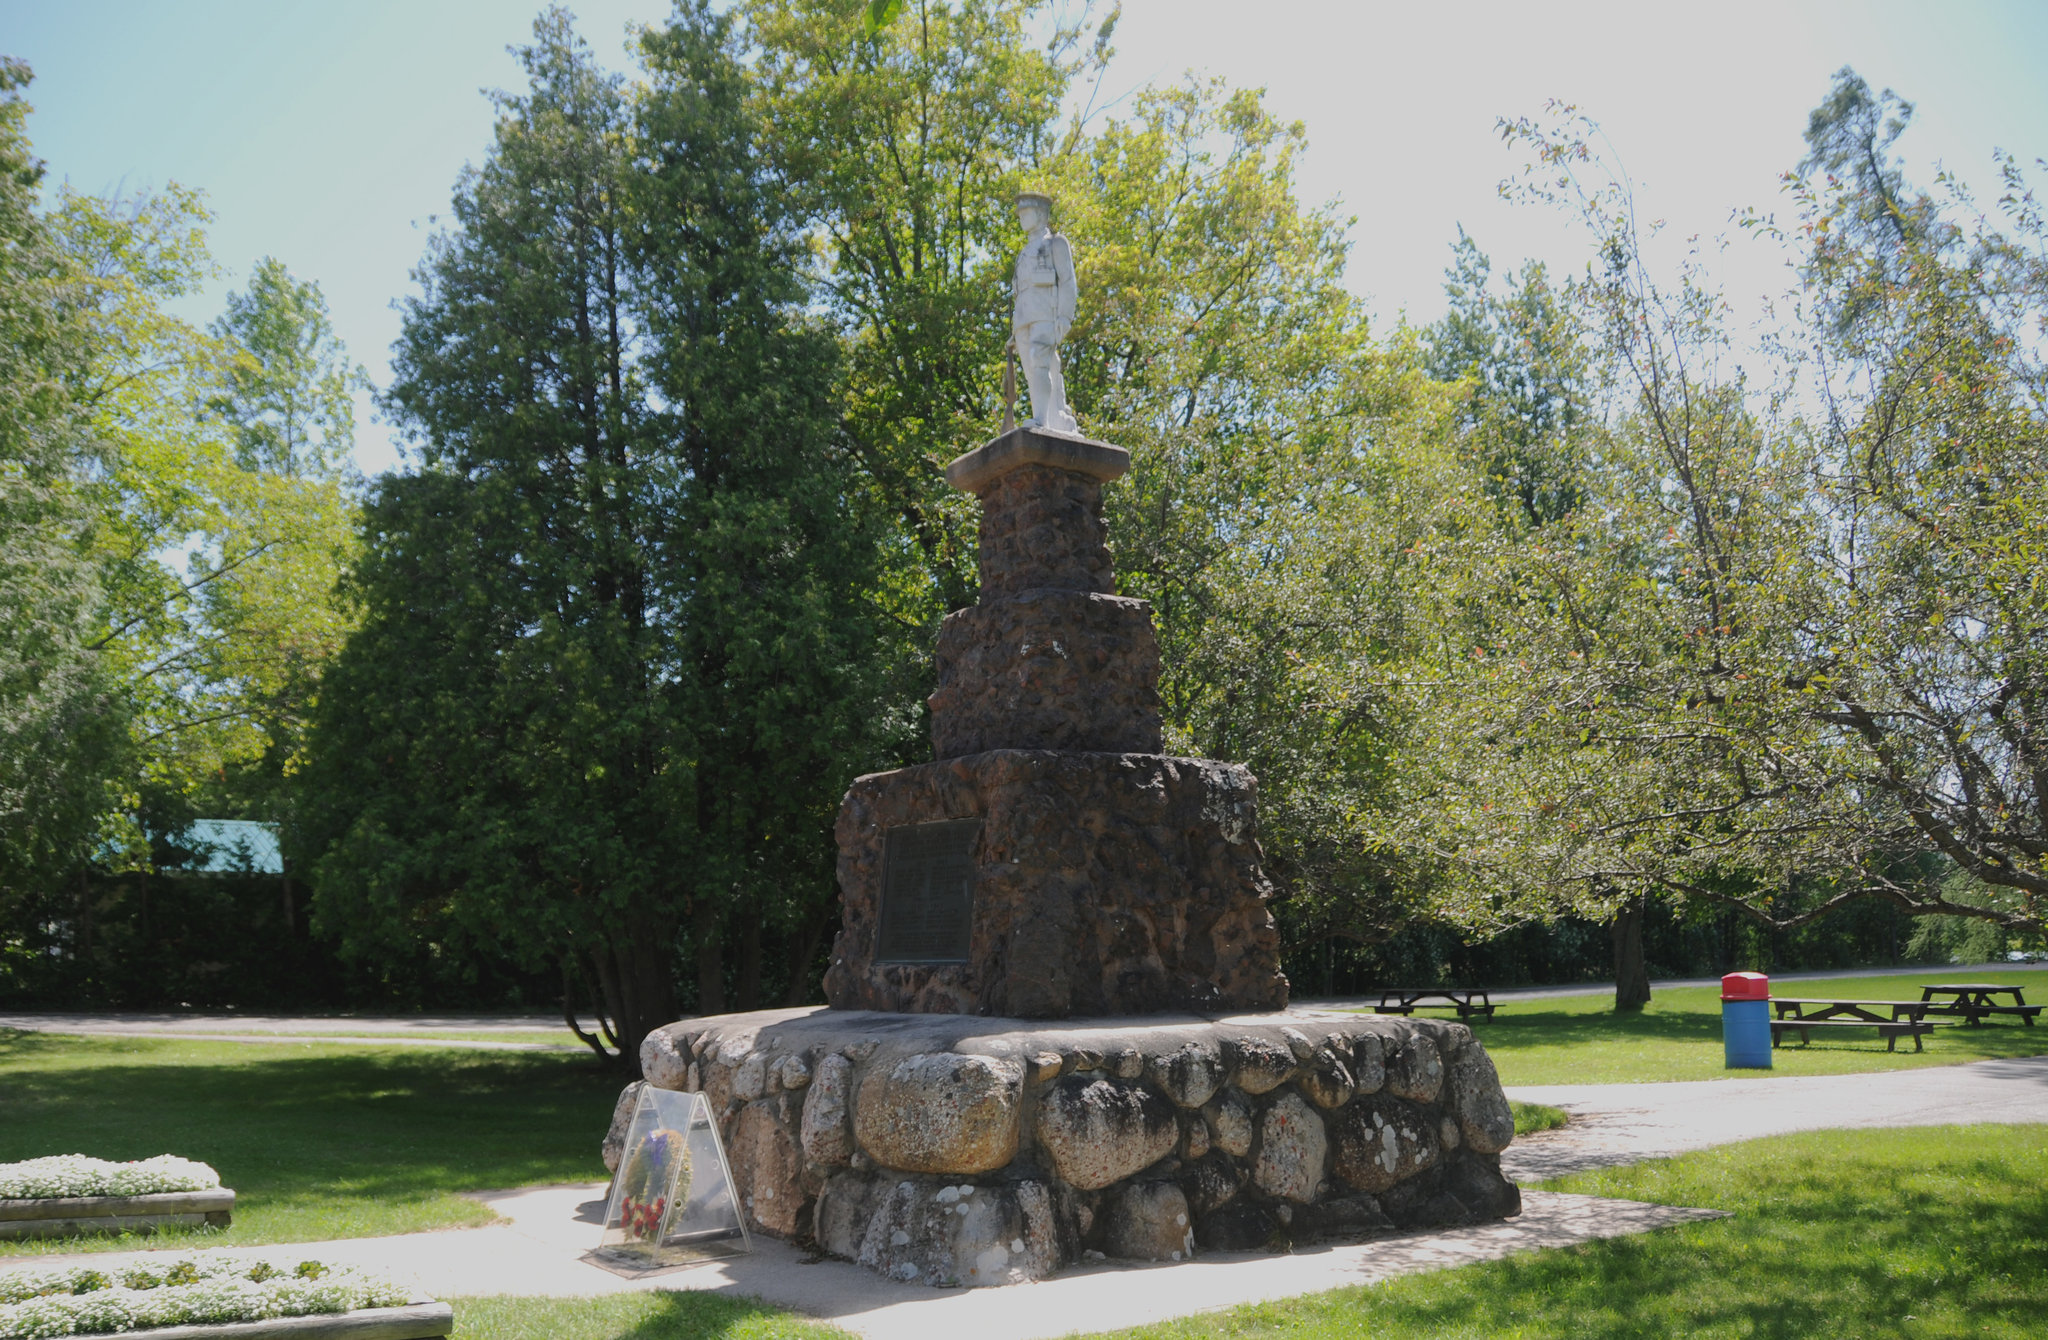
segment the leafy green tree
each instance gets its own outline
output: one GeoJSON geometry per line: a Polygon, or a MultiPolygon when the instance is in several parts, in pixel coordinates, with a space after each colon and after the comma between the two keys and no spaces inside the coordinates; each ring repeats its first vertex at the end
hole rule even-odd
{"type": "Polygon", "coordinates": [[[41,215],[36,195],[43,171],[24,134],[29,67],[10,58],[0,62],[0,954],[8,953],[31,899],[76,870],[127,763],[124,706],[94,651],[103,596],[89,502],[78,487],[80,467],[91,451],[88,425],[77,395],[88,360],[87,330],[76,311],[68,258],[41,215]]]}
{"type": "Polygon", "coordinates": [[[867,681],[884,624],[873,611],[876,534],[851,503],[856,478],[833,417],[834,342],[804,315],[800,249],[760,158],[730,22],[693,3],[642,41],[650,81],[632,94],[597,68],[560,9],[537,20],[525,95],[503,95],[492,154],[458,186],[452,231],[434,241],[407,309],[389,402],[418,443],[422,468],[373,488],[356,591],[363,620],[323,690],[315,767],[320,914],[360,954],[445,947],[563,973],[566,1009],[590,996],[603,1024],[591,1046],[635,1064],[640,1038],[677,1015],[677,952],[695,956],[699,1008],[725,1007],[727,938],[738,944],[737,1005],[758,1004],[762,929],[785,931],[805,958],[789,972],[801,992],[831,892],[829,828],[842,789],[893,728],[867,681]]]}
{"type": "Polygon", "coordinates": [[[201,414],[225,434],[225,452],[210,477],[218,515],[203,555],[214,577],[196,591],[197,669],[222,714],[217,729],[234,734],[217,771],[201,788],[209,810],[291,824],[297,795],[292,779],[304,763],[305,736],[323,670],[345,640],[351,623],[337,587],[356,553],[360,482],[352,465],[353,411],[349,392],[367,381],[333,333],[319,285],[293,277],[281,261],[260,260],[245,292],[229,295],[224,314],[209,329],[219,352],[201,414]]]}
{"type": "Polygon", "coordinates": [[[1458,470],[1447,450],[1455,398],[1426,375],[1411,335],[1377,343],[1343,281],[1345,220],[1299,202],[1294,171],[1305,132],[1272,116],[1259,96],[1206,81],[1139,94],[1130,113],[1075,141],[1052,174],[1088,297],[1066,350],[1070,386],[1088,429],[1133,449],[1132,474],[1107,495],[1122,589],[1153,601],[1165,663],[1161,689],[1171,749],[1247,762],[1261,781],[1262,842],[1282,898],[1282,924],[1293,952],[1328,938],[1377,941],[1415,914],[1426,900],[1429,872],[1384,838],[1388,785],[1407,727],[1385,687],[1417,631],[1406,621],[1407,549],[1439,520],[1437,498],[1458,470]]]}
{"type": "Polygon", "coordinates": [[[1567,524],[1441,558],[1445,589],[1464,589],[1440,683],[1422,702],[1439,744],[1420,756],[1444,803],[1436,843],[1466,875],[1451,911],[1475,926],[1566,909],[1604,919],[1642,895],[1733,906],[1778,929],[1804,925],[1858,898],[1882,898],[1908,914],[1962,915],[2031,933],[2041,925],[2040,675],[2048,456],[2043,447],[2044,380],[2035,337],[2044,308],[2040,217],[2017,169],[2008,164],[2007,232],[1979,221],[1964,199],[1909,194],[1884,148],[1906,113],[1844,77],[1811,129],[1808,174],[1792,179],[1793,226],[1756,223],[1803,248],[1795,315],[1760,353],[1772,380],[1753,386],[1724,331],[1721,304],[1695,263],[1669,285],[1653,276],[1622,176],[1604,173],[1583,129],[1516,128],[1539,153],[1534,191],[1567,201],[1592,227],[1602,262],[1583,290],[1602,333],[1608,396],[1589,434],[1592,495],[1567,524]]]}
{"type": "MultiPolygon", "coordinates": [[[[284,479],[259,458],[236,459],[227,417],[203,408],[211,391],[234,379],[268,375],[280,389],[296,374],[272,368],[273,352],[239,337],[271,305],[261,282],[209,336],[168,311],[214,273],[204,246],[205,209],[196,194],[172,185],[156,195],[109,200],[61,190],[47,214],[36,209],[37,168],[19,134],[26,69],[10,64],[6,104],[8,333],[3,373],[8,465],[0,477],[7,646],[0,654],[0,866],[8,927],[56,925],[77,990],[94,990],[96,924],[111,907],[102,877],[110,870],[149,873],[162,847],[200,808],[276,816],[279,788],[251,792],[241,772],[274,754],[273,781],[292,749],[281,737],[333,640],[333,585],[352,510],[332,463],[348,450],[347,419],[329,414],[322,455],[284,479]]],[[[310,343],[313,360],[339,364],[331,333],[310,343]]],[[[294,298],[324,324],[316,290],[300,285],[294,298]]]]}
{"type": "Polygon", "coordinates": [[[137,768],[108,824],[121,863],[148,867],[151,835],[178,831],[200,806],[269,812],[280,801],[272,785],[244,795],[234,778],[286,767],[320,663],[333,651],[344,625],[333,590],[353,525],[352,424],[344,390],[355,375],[329,330],[318,290],[267,262],[209,333],[194,328],[168,310],[214,274],[203,234],[208,216],[197,194],[173,185],[156,195],[121,201],[64,193],[51,222],[72,260],[73,286],[91,350],[76,392],[92,431],[91,467],[79,476],[93,507],[106,606],[94,649],[130,704],[137,768]]]}
{"type": "Polygon", "coordinates": [[[1445,284],[1449,311],[1425,333],[1428,371],[1442,381],[1467,381],[1471,388],[1463,417],[1469,452],[1515,524],[1534,527],[1561,518],[1578,507],[1584,498],[1585,434],[1576,431],[1586,419],[1592,394],[1589,357],[1573,285],[1554,287],[1543,264],[1534,261],[1508,277],[1506,294],[1493,292],[1490,260],[1461,228],[1445,284]]]}
{"type": "Polygon", "coordinates": [[[344,479],[350,472],[353,441],[352,391],[368,385],[362,370],[351,365],[333,329],[318,285],[295,279],[282,262],[268,256],[258,262],[245,294],[232,294],[210,332],[227,347],[217,388],[206,408],[233,428],[236,461],[246,472],[344,479]]]}

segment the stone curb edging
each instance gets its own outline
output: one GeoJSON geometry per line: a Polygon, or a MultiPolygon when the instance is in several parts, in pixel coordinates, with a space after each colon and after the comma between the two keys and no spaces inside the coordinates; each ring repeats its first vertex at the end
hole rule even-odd
{"type": "Polygon", "coordinates": [[[126,1332],[153,1340],[434,1340],[454,1333],[453,1309],[448,1303],[428,1300],[397,1307],[362,1309],[341,1313],[272,1318],[246,1322],[186,1325],[126,1332]]]}
{"type": "Polygon", "coordinates": [[[130,1196],[64,1197],[0,1200],[0,1239],[65,1236],[84,1233],[145,1230],[174,1225],[191,1226],[206,1224],[224,1227],[231,1223],[235,1194],[230,1188],[130,1196]]]}

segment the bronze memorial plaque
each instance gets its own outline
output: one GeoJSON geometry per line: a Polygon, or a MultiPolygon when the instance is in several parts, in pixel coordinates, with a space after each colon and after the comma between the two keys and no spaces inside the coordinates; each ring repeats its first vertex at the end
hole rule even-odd
{"type": "Polygon", "coordinates": [[[981,823],[978,818],[894,826],[886,830],[877,961],[900,963],[947,963],[968,961],[975,868],[973,854],[981,823]]]}

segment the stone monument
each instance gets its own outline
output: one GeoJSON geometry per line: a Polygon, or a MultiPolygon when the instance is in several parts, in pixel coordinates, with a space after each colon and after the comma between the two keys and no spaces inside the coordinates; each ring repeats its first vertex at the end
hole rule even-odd
{"type": "Polygon", "coordinates": [[[1158,648],[1147,602],[1117,595],[1102,515],[1102,489],[1128,470],[1128,452],[1073,432],[1056,350],[1075,314],[1072,253],[1050,226],[1049,200],[1029,194],[1018,201],[1028,240],[1017,262],[1014,343],[1026,369],[1034,418],[951,462],[947,480],[980,500],[980,603],[944,619],[930,710],[935,761],[856,779],[836,824],[843,922],[824,985],[830,1007],[687,1020],[650,1034],[641,1052],[647,1084],[705,1093],[727,1139],[735,1183],[751,1226],[857,1260],[895,1278],[945,1286],[1035,1279],[1089,1253],[1148,1260],[1263,1247],[1275,1240],[1490,1219],[1517,1212],[1520,1196],[1498,1169],[1513,1121],[1490,1058],[1467,1026],[1422,1019],[1290,1015],[1257,839],[1255,779],[1241,765],[1161,754],[1158,648]]]}

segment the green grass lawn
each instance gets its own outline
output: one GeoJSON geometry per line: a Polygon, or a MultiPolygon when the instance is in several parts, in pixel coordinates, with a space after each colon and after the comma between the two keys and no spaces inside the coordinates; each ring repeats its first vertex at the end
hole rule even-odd
{"type": "Polygon", "coordinates": [[[190,1033],[216,1032],[241,1038],[260,1036],[295,1041],[317,1041],[339,1037],[350,1038],[391,1038],[395,1040],[428,1041],[474,1041],[536,1044],[576,1049],[589,1055],[587,1047],[564,1028],[551,1030],[391,1031],[368,1029],[360,1030],[297,1030],[279,1031],[274,1028],[240,1031],[231,1027],[195,1028],[190,1033]]]}
{"type": "MultiPolygon", "coordinates": [[[[232,1228],[166,1236],[147,1245],[180,1245],[189,1237],[220,1245],[381,1235],[488,1222],[492,1212],[457,1192],[604,1178],[598,1147],[622,1080],[587,1056],[290,1042],[263,1044],[69,1036],[0,1031],[0,1161],[72,1152],[120,1160],[171,1152],[213,1164],[239,1195],[232,1228]]],[[[135,1247],[135,1238],[101,1237],[60,1242],[0,1242],[0,1255],[135,1247]]]]}
{"type": "Polygon", "coordinates": [[[494,1296],[450,1299],[457,1321],[457,1335],[466,1340],[853,1340],[852,1333],[753,1302],[703,1293],[675,1292],[621,1294],[591,1298],[529,1298],[494,1296]]]}
{"type": "Polygon", "coordinates": [[[1625,1340],[1636,1337],[1748,1337],[1760,1340],[1824,1340],[1870,1336],[2038,1338],[2048,1318],[2048,1127],[1975,1126],[1883,1131],[1815,1132],[1768,1139],[1554,1182],[1551,1189],[1730,1210],[1736,1217],[1491,1262],[1115,1334],[1123,1340],[1321,1340],[1365,1336],[1381,1340],[1625,1340]]]}
{"type": "MultiPolygon", "coordinates": [[[[2043,1334],[2048,1298],[2048,1127],[1976,1126],[1796,1134],[1559,1180],[1550,1189],[1730,1210],[1733,1218],[1564,1248],[1114,1333],[1116,1340],[1615,1340],[1673,1337],[1815,1340],[1878,1336],[2023,1340],[2043,1334]]],[[[456,1299],[460,1334],[480,1340],[825,1340],[843,1331],[726,1299],[686,1295],[623,1295],[590,1300],[456,1299]]]]}
{"type": "Polygon", "coordinates": [[[1510,1105],[1513,1115],[1515,1136],[1521,1136],[1562,1127],[1568,1123],[1568,1114],[1561,1109],[1539,1104],[1511,1101],[1510,1105]]]}
{"type": "MultiPolygon", "coordinates": [[[[1899,1040],[1899,1050],[1889,1053],[1874,1031],[1844,1030],[1804,1047],[1794,1042],[1776,1049],[1772,1071],[1729,1071],[1724,1067],[1718,987],[1660,990],[1640,1015],[1616,1015],[1610,994],[1504,1001],[1491,1020],[1473,1025],[1507,1084],[1613,1083],[1863,1072],[2048,1053],[2048,1022],[2027,1028],[2011,1017],[1974,1027],[1944,1023],[1924,1039],[1925,1052],[1914,1053],[1910,1039],[1899,1040]]],[[[1877,976],[1779,984],[1778,994],[1808,998],[1920,1000],[1922,986],[1943,978],[1877,976]]],[[[2040,972],[2001,972],[1970,969],[1961,979],[2048,989],[2040,972]]]]}

